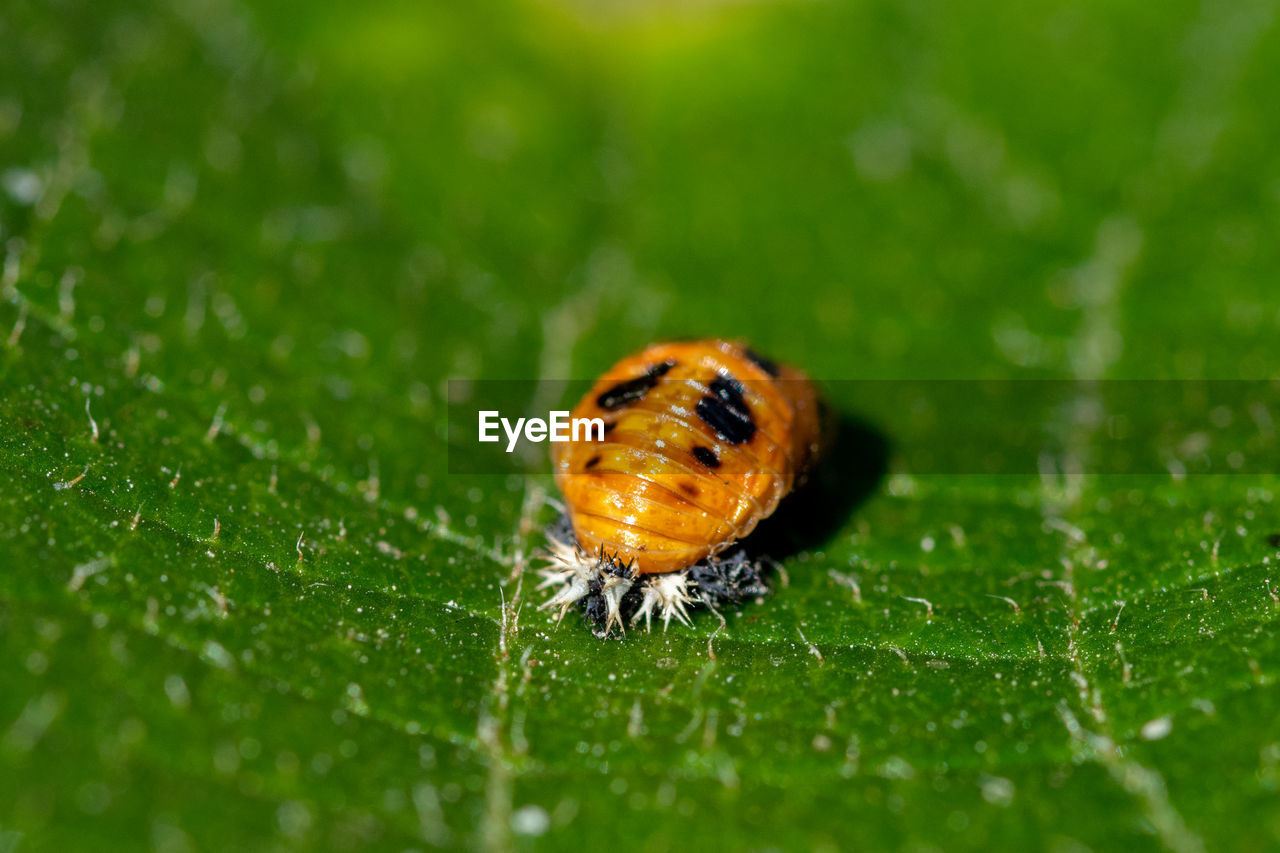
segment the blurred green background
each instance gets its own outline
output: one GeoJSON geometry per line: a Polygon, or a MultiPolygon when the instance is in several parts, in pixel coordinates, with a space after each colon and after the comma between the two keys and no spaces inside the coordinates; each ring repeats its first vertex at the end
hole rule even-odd
{"type": "MultiPolygon", "coordinates": [[[[1269,850],[1280,844],[1275,476],[1064,476],[1102,438],[1088,379],[1275,379],[1280,234],[1280,39],[1274,2],[587,2],[397,3],[7,0],[0,20],[0,850],[536,849],[1269,850]],[[688,335],[740,337],[830,383],[837,410],[858,413],[840,379],[1053,378],[1083,381],[1065,436],[1038,476],[918,476],[899,462],[819,538],[782,554],[790,583],[761,605],[684,630],[600,644],[580,624],[548,625],[526,569],[552,511],[543,478],[449,475],[445,450],[446,380],[587,378],[650,340],[688,335]]],[[[1014,400],[974,415],[994,443],[1029,417],[1014,400]]],[[[1274,435],[1266,405],[1222,417],[1274,435]]]]}

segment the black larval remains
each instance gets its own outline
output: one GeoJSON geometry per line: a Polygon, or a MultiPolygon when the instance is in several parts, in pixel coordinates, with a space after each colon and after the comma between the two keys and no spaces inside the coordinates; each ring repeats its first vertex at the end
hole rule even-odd
{"type": "MultiPolygon", "coordinates": [[[[749,557],[742,546],[736,546],[721,555],[710,557],[683,570],[690,584],[690,609],[704,607],[714,610],[737,605],[766,596],[770,591],[766,578],[770,561],[749,557]]],[[[608,623],[608,604],[604,594],[604,580],[606,575],[633,580],[633,585],[620,602],[619,608],[623,624],[628,625],[643,603],[646,584],[663,575],[641,575],[636,572],[633,564],[610,556],[602,551],[597,557],[600,574],[591,580],[589,591],[578,603],[586,621],[598,637],[605,638],[605,627],[608,623]]],[[[560,515],[547,530],[548,539],[565,543],[576,542],[572,524],[567,515],[560,515]]]]}

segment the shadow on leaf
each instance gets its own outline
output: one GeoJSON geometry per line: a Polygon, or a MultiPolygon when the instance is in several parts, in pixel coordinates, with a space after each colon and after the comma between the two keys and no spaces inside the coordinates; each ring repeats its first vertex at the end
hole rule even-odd
{"type": "Polygon", "coordinates": [[[831,440],[826,451],[813,468],[806,483],[797,491],[782,501],[774,515],[764,521],[745,543],[750,552],[780,560],[826,545],[878,486],[887,472],[890,445],[884,434],[872,425],[858,418],[842,415],[836,419],[831,440]]]}

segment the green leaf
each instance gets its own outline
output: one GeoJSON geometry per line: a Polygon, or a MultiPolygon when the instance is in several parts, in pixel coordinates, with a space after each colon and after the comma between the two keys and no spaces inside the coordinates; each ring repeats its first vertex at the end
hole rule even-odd
{"type": "MultiPolygon", "coordinates": [[[[1058,473],[1107,454],[1117,405],[1087,380],[1275,378],[1279,113],[1270,108],[1280,47],[1271,3],[900,6],[892,3],[645,6],[562,3],[307,5],[188,0],[173,4],[16,1],[0,12],[0,567],[0,850],[386,848],[1263,850],[1280,844],[1276,531],[1274,429],[1266,399],[1215,411],[1214,450],[1247,449],[1249,474],[1058,473]],[[545,476],[450,473],[447,381],[585,379],[652,340],[689,335],[740,337],[823,380],[834,409],[876,431],[845,439],[810,490],[761,532],[784,567],[768,600],[681,629],[601,643],[572,619],[558,628],[539,612],[531,563],[556,495],[545,476]],[[872,402],[852,380],[1057,379],[1068,413],[1013,396],[971,409],[970,421],[921,426],[920,412],[872,402]],[[1045,470],[964,468],[973,443],[1010,448],[1050,426],[1045,470]]],[[[1180,427],[1145,449],[1176,462],[1191,431],[1180,427]]],[[[1140,433],[1166,424],[1127,398],[1140,433]]]]}

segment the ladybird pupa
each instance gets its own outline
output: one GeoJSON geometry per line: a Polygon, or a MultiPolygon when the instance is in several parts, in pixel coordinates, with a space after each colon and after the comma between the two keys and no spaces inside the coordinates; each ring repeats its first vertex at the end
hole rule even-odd
{"type": "Polygon", "coordinates": [[[817,392],[803,372],[769,361],[738,341],[708,340],[654,345],[619,362],[602,375],[570,414],[574,418],[600,418],[605,422],[604,438],[553,444],[552,459],[556,483],[565,498],[566,514],[548,531],[552,564],[542,572],[545,586],[557,590],[542,608],[558,609],[560,618],[573,606],[582,605],[600,637],[642,620],[648,629],[655,614],[667,626],[673,618],[688,624],[690,608],[734,603],[766,592],[759,565],[734,547],[794,489],[819,452],[822,431],[817,392]]]}

